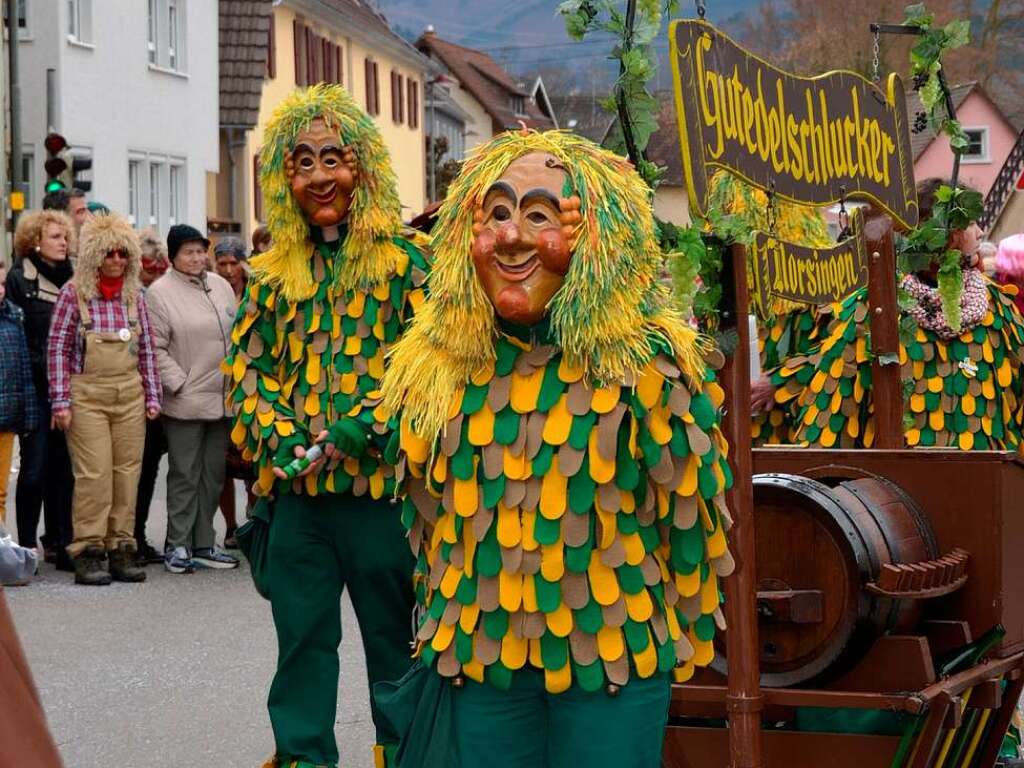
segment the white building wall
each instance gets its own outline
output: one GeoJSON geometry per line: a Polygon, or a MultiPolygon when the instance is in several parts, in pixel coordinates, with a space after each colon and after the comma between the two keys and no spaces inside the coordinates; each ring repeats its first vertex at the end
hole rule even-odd
{"type": "MultiPolygon", "coordinates": [[[[35,143],[37,191],[44,181],[45,87],[47,65],[58,69],[57,127],[73,147],[87,147],[93,156],[91,197],[126,215],[129,211],[129,157],[163,162],[164,184],[168,184],[170,162],[183,160],[184,207],[177,219],[203,229],[206,218],[207,172],[217,172],[219,164],[218,9],[212,0],[176,0],[183,15],[184,65],[179,73],[149,63],[147,46],[148,4],[145,0],[91,0],[92,16],[88,46],[68,39],[67,3],[50,0],[30,0],[34,40],[24,46],[22,77],[24,113],[23,136],[35,143]]],[[[140,174],[142,208],[137,226],[149,226],[148,172],[144,165],[140,174]]],[[[157,225],[162,235],[168,227],[167,204],[162,204],[157,225]]]]}

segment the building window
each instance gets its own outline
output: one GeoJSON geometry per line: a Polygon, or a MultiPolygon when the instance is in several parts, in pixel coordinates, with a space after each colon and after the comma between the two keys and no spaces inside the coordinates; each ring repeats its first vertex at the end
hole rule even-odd
{"type": "Polygon", "coordinates": [[[338,84],[344,84],[344,69],[343,48],[339,45],[335,45],[335,61],[336,59],[335,71],[336,77],[335,82],[338,84]]]}
{"type": "Polygon", "coordinates": [[[378,63],[369,59],[365,59],[365,70],[366,102],[367,112],[371,115],[376,116],[380,114],[379,92],[378,63]]]}
{"type": "Polygon", "coordinates": [[[160,212],[160,191],[161,185],[160,181],[161,173],[161,163],[150,161],[149,166],[149,225],[155,228],[159,226],[160,212]]]}
{"type": "Polygon", "coordinates": [[[405,91],[404,87],[405,81],[404,77],[396,71],[392,70],[391,75],[391,94],[392,116],[394,122],[399,123],[404,123],[405,105],[405,91]]]}
{"type": "Polygon", "coordinates": [[[184,165],[180,162],[172,162],[169,168],[168,203],[168,227],[182,222],[184,211],[184,200],[185,188],[183,179],[184,175],[184,165]]]}
{"type": "Polygon", "coordinates": [[[410,79],[408,86],[408,124],[410,128],[417,129],[419,126],[420,109],[419,104],[419,83],[410,79]]]}
{"type": "Polygon", "coordinates": [[[186,25],[185,0],[148,0],[147,51],[150,64],[159,67],[179,72],[186,72],[186,25]]]}
{"type": "Polygon", "coordinates": [[[165,232],[167,228],[182,221],[187,211],[186,204],[185,159],[140,153],[133,153],[129,159],[128,208],[129,220],[135,227],[148,226],[160,232],[165,232]]]}
{"type": "Polygon", "coordinates": [[[32,208],[36,192],[35,175],[34,152],[29,150],[23,150],[22,157],[22,175],[23,189],[25,193],[26,208],[32,208]]]}
{"type": "Polygon", "coordinates": [[[141,204],[140,195],[140,183],[141,161],[137,160],[129,160],[128,173],[128,217],[130,222],[133,226],[137,226],[139,221],[141,204]]]}
{"type": "Polygon", "coordinates": [[[518,95],[512,95],[512,108],[515,114],[519,116],[525,115],[525,97],[518,95]]]}
{"type": "Polygon", "coordinates": [[[968,145],[961,156],[962,162],[973,163],[986,163],[990,162],[989,144],[989,129],[986,127],[964,129],[968,140],[968,145]]]}
{"type": "Polygon", "coordinates": [[[92,33],[92,0],[67,0],[68,20],[68,33],[69,39],[78,42],[90,44],[93,42],[92,33]]]}

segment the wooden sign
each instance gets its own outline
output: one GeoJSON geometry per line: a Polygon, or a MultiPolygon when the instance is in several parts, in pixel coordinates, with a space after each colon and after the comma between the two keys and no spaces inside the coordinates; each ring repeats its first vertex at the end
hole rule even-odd
{"type": "Polygon", "coordinates": [[[919,219],[903,83],[895,73],[888,78],[885,92],[855,72],[833,71],[810,79],[788,74],[753,56],[708,23],[696,20],[678,20],[670,28],[675,93],[684,171],[692,211],[705,217],[711,176],[723,168],[753,185],[795,203],[818,206],[834,204],[845,196],[868,199],[882,208],[904,228],[912,228],[919,219]]]}
{"type": "Polygon", "coordinates": [[[852,218],[852,235],[832,248],[813,248],[787,243],[765,233],[757,232],[749,251],[754,268],[754,285],[751,290],[757,296],[759,307],[770,308],[772,299],[782,299],[809,304],[824,304],[841,301],[868,283],[868,257],[861,216],[856,211],[852,218]]]}

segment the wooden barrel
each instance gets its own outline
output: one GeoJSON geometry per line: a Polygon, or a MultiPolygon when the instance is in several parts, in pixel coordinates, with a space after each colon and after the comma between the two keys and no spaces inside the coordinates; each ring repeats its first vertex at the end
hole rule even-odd
{"type": "Polygon", "coordinates": [[[907,632],[920,620],[921,601],[874,596],[863,587],[877,578],[882,565],[918,562],[938,557],[937,541],[926,517],[916,503],[896,485],[880,477],[812,479],[788,474],[761,474],[753,478],[760,655],[763,686],[780,687],[829,682],[850,669],[881,634],[907,632]]]}

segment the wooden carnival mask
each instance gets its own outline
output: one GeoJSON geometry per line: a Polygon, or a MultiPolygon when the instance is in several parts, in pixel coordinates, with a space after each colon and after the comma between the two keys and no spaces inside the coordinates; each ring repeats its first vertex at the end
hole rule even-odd
{"type": "Polygon", "coordinates": [[[309,223],[322,227],[338,226],[347,216],[352,202],[354,189],[358,178],[355,156],[351,146],[342,145],[337,131],[331,129],[323,118],[316,118],[296,138],[294,147],[286,157],[285,166],[293,195],[309,223]]]}
{"type": "Polygon", "coordinates": [[[572,258],[571,245],[573,231],[581,219],[579,197],[562,198],[567,175],[560,162],[551,154],[535,152],[513,161],[498,180],[486,192],[482,205],[474,213],[472,256],[480,282],[499,317],[519,325],[532,326],[544,319],[549,302],[564,282],[572,258]]]}

